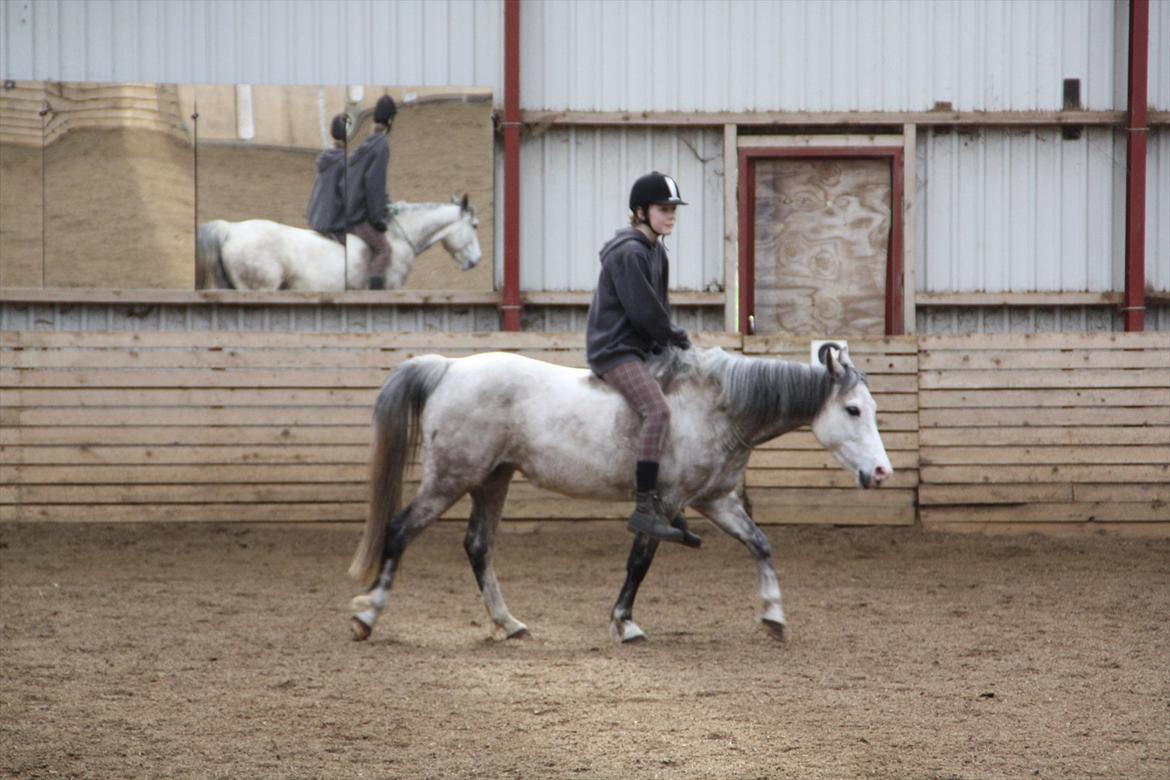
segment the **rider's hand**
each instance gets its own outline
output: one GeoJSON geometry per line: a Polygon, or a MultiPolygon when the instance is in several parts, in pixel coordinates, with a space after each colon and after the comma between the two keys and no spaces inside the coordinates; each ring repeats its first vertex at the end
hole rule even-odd
{"type": "Polygon", "coordinates": [[[373,227],[378,231],[383,233],[387,231],[388,227],[387,223],[383,221],[384,222],[378,222],[372,223],[373,227]]]}
{"type": "Polygon", "coordinates": [[[672,345],[680,349],[687,350],[692,348],[692,343],[687,333],[681,329],[677,329],[672,333],[671,342],[672,345]]]}

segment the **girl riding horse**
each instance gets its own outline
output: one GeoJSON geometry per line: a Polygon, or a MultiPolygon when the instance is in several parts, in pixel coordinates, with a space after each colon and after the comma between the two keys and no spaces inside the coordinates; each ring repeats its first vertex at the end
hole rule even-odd
{"type": "Polygon", "coordinates": [[[656,539],[698,546],[699,537],[686,531],[681,517],[672,519],[663,509],[657,490],[659,461],[670,422],[670,410],[662,391],[644,363],[649,355],[670,347],[689,349],[691,345],[687,332],[671,323],[669,296],[669,260],[661,238],[673,232],[678,205],[685,205],[674,178],[655,171],[636,179],[629,194],[630,227],[619,229],[600,251],[602,268],[587,317],[587,360],[592,371],[617,390],[636,411],[641,422],[640,441],[635,472],[635,508],[628,520],[628,528],[656,539]]]}

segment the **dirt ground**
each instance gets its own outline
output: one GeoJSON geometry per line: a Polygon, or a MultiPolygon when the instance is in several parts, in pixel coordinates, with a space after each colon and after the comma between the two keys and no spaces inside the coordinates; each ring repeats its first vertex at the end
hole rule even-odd
{"type": "Polygon", "coordinates": [[[778,646],[756,623],[755,571],[742,547],[703,523],[704,549],[662,548],[634,612],[650,639],[642,645],[616,646],[606,634],[607,613],[620,585],[630,538],[619,522],[506,524],[498,545],[497,567],[510,608],[535,634],[529,641],[493,640],[461,546],[462,527],[447,523],[428,530],[408,552],[388,612],[366,644],[349,640],[347,603],[354,590],[343,575],[360,530],[357,526],[0,525],[0,608],[3,662],[0,669],[0,775],[16,777],[156,778],[537,778],[959,778],[1052,777],[1166,778],[1170,761],[1170,545],[1166,541],[966,537],[899,529],[770,528],[792,631],[790,642],[778,646]]]}

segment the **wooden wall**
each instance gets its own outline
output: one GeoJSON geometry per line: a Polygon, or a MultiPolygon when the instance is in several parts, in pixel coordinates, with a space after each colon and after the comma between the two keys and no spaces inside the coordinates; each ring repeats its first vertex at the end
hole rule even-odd
{"type": "Polygon", "coordinates": [[[936,336],[919,338],[919,430],[922,477],[919,496],[922,525],[941,530],[1086,531],[1102,530],[1165,534],[1170,526],[1170,337],[1165,333],[1135,334],[1069,334],[936,336]]]}
{"type": "MultiPolygon", "coordinates": [[[[69,332],[0,331],[0,521],[354,521],[364,517],[371,404],[388,371],[412,355],[435,351],[451,356],[504,348],[566,365],[583,365],[582,333],[441,333],[69,332]]],[[[863,492],[806,430],[794,432],[757,450],[750,463],[745,490],[760,523],[913,524],[944,530],[1110,530],[1164,534],[1170,532],[1170,347],[1165,334],[1050,335],[851,339],[850,352],[876,394],[882,431],[896,474],[883,490],[863,492]]],[[[505,514],[514,519],[623,517],[627,503],[574,501],[538,490],[517,478],[505,514]]],[[[698,344],[807,361],[808,341],[718,334],[697,336],[698,344]]],[[[448,515],[466,517],[466,500],[448,515]]]]}
{"type": "MultiPolygon", "coordinates": [[[[859,491],[854,476],[844,470],[828,451],[821,447],[807,429],[795,431],[765,444],[753,453],[746,478],[748,496],[754,518],[760,523],[881,524],[914,524],[918,478],[917,348],[914,337],[889,338],[848,340],[849,353],[856,366],[868,376],[869,385],[878,407],[878,425],[896,474],[879,490],[859,491]]],[[[744,339],[744,354],[809,362],[809,339],[749,336],[744,339]]]]}

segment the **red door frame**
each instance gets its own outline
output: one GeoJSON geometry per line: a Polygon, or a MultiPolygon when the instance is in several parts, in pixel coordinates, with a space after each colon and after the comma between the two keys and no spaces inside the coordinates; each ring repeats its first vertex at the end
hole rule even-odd
{"type": "Polygon", "coordinates": [[[739,233],[739,325],[741,334],[750,334],[749,318],[754,314],[755,268],[755,162],[761,159],[806,158],[885,159],[890,162],[891,182],[891,225],[886,268],[885,317],[885,335],[902,335],[904,331],[903,292],[903,148],[883,146],[879,147],[777,147],[740,148],[739,153],[739,193],[738,197],[739,233]]]}

